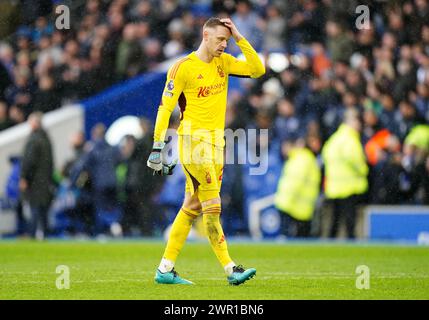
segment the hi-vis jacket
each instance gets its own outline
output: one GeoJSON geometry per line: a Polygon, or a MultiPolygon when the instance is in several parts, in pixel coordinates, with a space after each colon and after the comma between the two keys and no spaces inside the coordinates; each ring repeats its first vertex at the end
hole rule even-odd
{"type": "Polygon", "coordinates": [[[368,188],[368,168],[362,144],[361,144],[359,132],[346,124],[342,124],[339,128],[328,140],[325,144],[322,150],[322,155],[325,166],[325,194],[328,199],[342,199],[354,195],[359,195],[365,193],[368,188]]]}
{"type": "Polygon", "coordinates": [[[306,148],[297,148],[290,151],[289,159],[284,164],[282,175],[279,181],[277,191],[275,197],[275,205],[277,209],[286,212],[294,218],[301,221],[307,221],[311,220],[319,193],[321,174],[316,158],[312,152],[306,148]]]}

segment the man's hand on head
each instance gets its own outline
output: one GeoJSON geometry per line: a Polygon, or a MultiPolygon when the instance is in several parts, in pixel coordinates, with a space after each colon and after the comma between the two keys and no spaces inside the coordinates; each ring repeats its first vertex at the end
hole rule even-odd
{"type": "Polygon", "coordinates": [[[240,41],[243,37],[235,25],[230,18],[224,18],[219,20],[223,23],[224,23],[224,25],[230,29],[232,36],[236,42],[240,41]]]}

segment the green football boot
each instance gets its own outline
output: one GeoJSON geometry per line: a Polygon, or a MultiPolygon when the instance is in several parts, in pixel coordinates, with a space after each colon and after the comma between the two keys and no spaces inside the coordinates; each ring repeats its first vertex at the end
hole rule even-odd
{"type": "Polygon", "coordinates": [[[256,275],[256,269],[254,268],[250,268],[245,270],[242,265],[238,265],[233,267],[233,273],[229,276],[227,278],[229,284],[234,285],[239,285],[252,278],[256,275]]]}
{"type": "Polygon", "coordinates": [[[192,282],[187,280],[180,277],[177,272],[173,269],[169,272],[167,272],[163,273],[158,270],[156,272],[155,278],[154,278],[156,283],[163,284],[195,284],[192,282]]]}

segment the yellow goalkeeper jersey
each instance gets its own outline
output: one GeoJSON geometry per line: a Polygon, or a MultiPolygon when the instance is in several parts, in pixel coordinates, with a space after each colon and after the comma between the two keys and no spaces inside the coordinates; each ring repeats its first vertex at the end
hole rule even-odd
{"type": "Polygon", "coordinates": [[[177,131],[178,135],[188,135],[219,146],[225,146],[223,137],[224,131],[228,84],[228,76],[250,77],[255,78],[259,77],[265,73],[265,68],[256,52],[246,39],[242,38],[237,43],[245,57],[245,61],[239,60],[229,54],[224,53],[207,63],[199,59],[195,51],[178,61],[169,69],[165,86],[158,111],[154,134],[154,142],[164,141],[171,114],[178,103],[180,109],[180,125],[177,131]]]}

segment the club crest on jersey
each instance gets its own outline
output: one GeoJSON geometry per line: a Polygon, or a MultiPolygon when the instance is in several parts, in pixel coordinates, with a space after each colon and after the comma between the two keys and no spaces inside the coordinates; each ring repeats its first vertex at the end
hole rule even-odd
{"type": "Polygon", "coordinates": [[[218,64],[217,69],[218,73],[220,77],[224,77],[225,75],[223,70],[221,66],[219,65],[218,64]]]}
{"type": "Polygon", "coordinates": [[[209,185],[212,181],[211,176],[209,172],[206,172],[206,181],[209,185]]]}
{"type": "Polygon", "coordinates": [[[167,85],[167,89],[170,91],[172,91],[174,88],[174,84],[173,80],[170,80],[167,85]]]}

